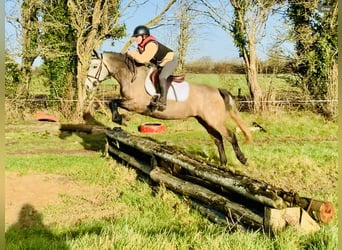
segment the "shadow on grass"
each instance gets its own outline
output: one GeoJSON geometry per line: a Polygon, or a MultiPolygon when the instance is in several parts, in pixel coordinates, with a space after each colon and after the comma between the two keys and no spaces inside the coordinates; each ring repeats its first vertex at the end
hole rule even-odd
{"type": "Polygon", "coordinates": [[[51,250],[64,250],[71,249],[67,242],[82,236],[92,234],[100,235],[101,233],[102,227],[98,226],[86,227],[79,227],[78,229],[60,233],[55,233],[43,223],[43,217],[31,204],[24,204],[20,210],[18,221],[7,229],[5,235],[6,245],[5,249],[36,249],[42,250],[46,249],[51,250]]]}
{"type": "Polygon", "coordinates": [[[105,146],[105,134],[104,134],[106,127],[105,125],[98,121],[90,114],[86,113],[83,117],[86,123],[80,124],[61,124],[59,138],[64,139],[75,134],[83,140],[82,145],[84,149],[94,151],[99,151],[104,152],[105,146]]]}

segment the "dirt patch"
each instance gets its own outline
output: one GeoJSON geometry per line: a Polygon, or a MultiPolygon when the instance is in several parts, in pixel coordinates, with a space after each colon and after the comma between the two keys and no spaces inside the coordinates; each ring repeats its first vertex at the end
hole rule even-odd
{"type": "Polygon", "coordinates": [[[48,205],[56,204],[61,201],[61,196],[64,195],[76,196],[94,193],[95,190],[91,187],[82,185],[71,179],[65,176],[50,174],[34,174],[22,175],[12,172],[5,172],[5,223],[6,227],[15,223],[20,220],[19,216],[21,209],[29,204],[31,206],[39,210],[48,205]]]}

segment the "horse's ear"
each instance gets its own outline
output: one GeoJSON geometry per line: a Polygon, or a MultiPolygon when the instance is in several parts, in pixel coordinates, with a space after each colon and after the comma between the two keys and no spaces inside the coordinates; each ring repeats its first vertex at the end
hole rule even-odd
{"type": "Polygon", "coordinates": [[[93,50],[92,57],[94,57],[98,59],[100,58],[96,50],[93,50]]]}

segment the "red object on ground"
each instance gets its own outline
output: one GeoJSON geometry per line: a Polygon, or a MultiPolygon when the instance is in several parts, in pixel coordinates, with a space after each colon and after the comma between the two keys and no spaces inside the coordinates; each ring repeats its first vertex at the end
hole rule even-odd
{"type": "Polygon", "coordinates": [[[36,119],[39,121],[45,121],[54,122],[58,122],[59,120],[57,116],[48,115],[41,111],[37,111],[39,112],[36,112],[36,119]]]}
{"type": "Polygon", "coordinates": [[[144,123],[139,126],[139,131],[143,133],[160,133],[165,131],[165,125],[161,123],[144,123]]]}

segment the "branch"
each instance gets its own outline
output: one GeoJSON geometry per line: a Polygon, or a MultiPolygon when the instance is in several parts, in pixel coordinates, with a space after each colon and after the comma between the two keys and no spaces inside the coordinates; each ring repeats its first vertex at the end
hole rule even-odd
{"type": "MultiPolygon", "coordinates": [[[[167,4],[165,8],[161,11],[159,15],[155,17],[146,23],[145,26],[150,27],[155,25],[160,22],[161,18],[170,8],[176,1],[177,0],[170,0],[167,4]]],[[[125,44],[121,51],[122,53],[126,52],[131,45],[132,45],[133,41],[132,39],[129,39],[125,44]]]]}

